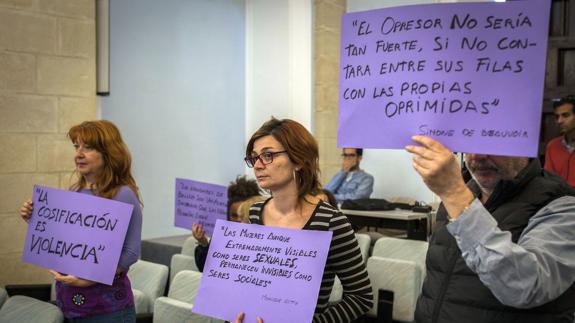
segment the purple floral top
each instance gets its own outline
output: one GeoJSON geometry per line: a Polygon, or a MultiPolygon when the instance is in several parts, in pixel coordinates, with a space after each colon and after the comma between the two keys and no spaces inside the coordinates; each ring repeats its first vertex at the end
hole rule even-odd
{"type": "MultiPolygon", "coordinates": [[[[130,282],[127,276],[127,272],[130,266],[137,261],[140,255],[141,234],[142,222],[142,212],[136,195],[128,186],[123,186],[114,198],[114,200],[134,205],[132,215],[124,243],[118,266],[123,271],[115,276],[112,286],[98,283],[88,287],[73,287],[56,282],[56,291],[57,303],[66,318],[85,317],[110,313],[121,310],[134,304],[133,296],[130,282]]],[[[91,190],[87,189],[83,189],[79,193],[93,194],[91,190]]]]}
{"type": "Polygon", "coordinates": [[[65,285],[60,283],[56,283],[57,304],[62,310],[65,317],[70,318],[84,317],[105,314],[121,310],[134,304],[133,296],[130,282],[125,272],[122,272],[114,277],[113,286],[97,283],[88,287],[74,287],[65,285]]]}

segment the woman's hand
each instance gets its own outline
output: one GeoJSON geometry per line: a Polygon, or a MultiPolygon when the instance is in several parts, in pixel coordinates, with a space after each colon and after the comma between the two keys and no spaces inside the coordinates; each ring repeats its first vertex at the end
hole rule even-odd
{"type": "Polygon", "coordinates": [[[31,199],[29,199],[24,202],[23,203],[19,211],[19,213],[23,220],[27,221],[28,223],[32,214],[33,208],[33,204],[31,199]]]}
{"type": "Polygon", "coordinates": [[[195,222],[192,226],[192,232],[194,237],[198,242],[201,245],[205,247],[209,243],[205,235],[205,232],[202,225],[195,222]]]}
{"type": "Polygon", "coordinates": [[[53,275],[55,280],[65,285],[67,285],[75,287],[87,287],[96,284],[96,282],[79,278],[75,276],[71,275],[64,275],[58,272],[53,270],[49,270],[49,272],[53,275]]]}
{"type": "MultiPolygon", "coordinates": [[[[241,312],[237,317],[235,321],[235,323],[243,323],[243,318],[244,320],[245,313],[241,312]]],[[[257,319],[257,323],[263,323],[263,319],[262,319],[259,317],[255,318],[257,319]]]]}

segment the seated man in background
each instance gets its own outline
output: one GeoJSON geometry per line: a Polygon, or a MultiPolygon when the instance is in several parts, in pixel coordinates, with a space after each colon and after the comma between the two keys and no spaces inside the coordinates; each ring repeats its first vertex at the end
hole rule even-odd
{"type": "MultiPolygon", "coordinates": [[[[230,221],[247,223],[248,213],[242,214],[239,211],[242,203],[249,200],[251,201],[250,205],[259,200],[257,199],[250,200],[252,197],[260,197],[260,190],[255,180],[248,179],[244,176],[238,176],[234,182],[231,182],[227,189],[228,202],[227,203],[227,220],[230,221]]],[[[199,242],[194,252],[196,265],[201,272],[203,271],[209,248],[209,242],[201,225],[197,224],[193,224],[192,229],[193,236],[199,242]]],[[[249,210],[249,206],[246,208],[249,210]]]]}
{"type": "Polygon", "coordinates": [[[497,323],[512,322],[532,323],[553,322],[573,322],[575,310],[575,216],[575,190],[556,175],[542,169],[538,159],[475,154],[466,154],[465,159],[472,178],[467,184],[463,180],[459,164],[452,152],[435,139],[414,135],[413,140],[421,146],[407,146],[406,150],[414,154],[413,165],[429,189],[439,196],[442,202],[437,213],[436,227],[429,243],[426,262],[427,273],[415,312],[415,321],[419,323],[464,322],[497,323]]]}
{"type": "Polygon", "coordinates": [[[343,161],[342,168],[330,181],[325,187],[325,188],[333,193],[338,203],[342,203],[344,200],[348,200],[365,198],[369,198],[373,190],[373,185],[374,181],[373,176],[361,170],[359,166],[363,155],[363,149],[359,148],[344,148],[342,155],[343,161]]]}
{"type": "Polygon", "coordinates": [[[561,134],[561,136],[553,139],[547,144],[545,158],[545,163],[544,168],[558,174],[568,182],[571,186],[575,187],[575,158],[572,158],[575,151],[575,96],[568,96],[553,104],[555,118],[561,134]]]}

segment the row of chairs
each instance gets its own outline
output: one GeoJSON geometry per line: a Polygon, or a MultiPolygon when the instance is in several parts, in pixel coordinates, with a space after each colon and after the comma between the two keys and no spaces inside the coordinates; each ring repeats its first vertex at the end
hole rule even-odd
{"type": "MultiPolygon", "coordinates": [[[[428,246],[427,242],[422,241],[383,237],[375,241],[371,254],[369,254],[370,238],[367,234],[356,234],[371,282],[374,294],[374,305],[367,315],[368,321],[377,322],[413,322],[416,302],[419,296],[425,275],[425,259],[428,246]]],[[[336,278],[330,299],[330,303],[336,303],[340,301],[343,293],[343,288],[340,281],[336,278]]]]}
{"type": "MultiPolygon", "coordinates": [[[[377,239],[373,245],[373,250],[370,251],[372,245],[371,236],[359,232],[356,236],[374,290],[375,304],[368,314],[368,320],[379,322],[413,322],[416,302],[419,296],[425,275],[425,259],[428,246],[427,242],[421,241],[384,237],[377,239]]],[[[175,279],[182,273],[188,273],[197,271],[193,255],[197,242],[191,236],[183,245],[181,254],[177,254],[172,257],[170,268],[171,283],[170,294],[174,288],[179,288],[174,297],[181,298],[185,295],[189,295],[192,290],[184,291],[179,286],[185,286],[175,279]]],[[[336,303],[340,301],[343,294],[343,288],[340,281],[336,278],[330,299],[330,303],[336,303]]],[[[179,318],[191,315],[189,311],[184,311],[179,318]]],[[[188,307],[191,308],[192,301],[187,299],[188,307]]],[[[185,322],[179,319],[172,322],[185,322]]]]}
{"type": "Polygon", "coordinates": [[[18,295],[9,297],[6,289],[0,287],[0,323],[36,322],[41,323],[61,323],[64,319],[62,312],[57,306],[47,302],[41,301],[31,297],[18,295]]]}
{"type": "MultiPolygon", "coordinates": [[[[368,321],[385,322],[397,321],[402,322],[412,322],[415,304],[420,292],[425,273],[425,257],[427,250],[427,242],[385,237],[376,240],[370,255],[371,237],[365,234],[356,234],[357,239],[371,280],[375,298],[375,304],[368,314],[368,321]]],[[[135,300],[136,311],[140,316],[148,314],[148,320],[155,322],[188,322],[213,323],[222,321],[202,316],[191,312],[202,275],[197,270],[193,254],[197,242],[192,237],[184,243],[181,254],[173,255],[170,271],[167,266],[140,260],[130,268],[128,275],[131,281],[135,300]],[[169,277],[170,286],[167,296],[163,296],[169,277]]],[[[0,322],[63,322],[62,312],[53,304],[25,296],[8,296],[5,289],[0,289],[0,322]]],[[[329,302],[336,303],[340,301],[343,293],[343,288],[337,277],[329,302]]],[[[51,299],[54,300],[53,285],[51,299]]]]}
{"type": "MultiPolygon", "coordinates": [[[[3,287],[0,291],[0,322],[41,322],[56,323],[63,322],[63,315],[59,308],[54,304],[55,300],[55,288],[54,283],[46,285],[17,285],[7,286],[8,291],[3,287]],[[8,298],[8,292],[17,295],[8,298]]],[[[132,286],[136,312],[143,322],[151,320],[155,302],[160,296],[164,295],[168,277],[168,267],[163,265],[140,260],[132,265],[128,273],[132,286]]]]}
{"type": "MultiPolygon", "coordinates": [[[[194,271],[184,270],[174,277],[173,286],[168,293],[167,297],[163,296],[162,280],[165,288],[168,275],[166,266],[140,261],[132,267],[137,269],[130,272],[134,287],[133,291],[135,300],[136,312],[140,314],[154,311],[153,322],[182,322],[215,323],[222,321],[195,314],[191,312],[201,278],[201,273],[194,271]],[[140,281],[138,276],[152,274],[143,286],[138,284],[140,281]]],[[[34,323],[62,323],[64,319],[62,312],[57,306],[49,302],[26,296],[19,295],[8,297],[6,289],[0,287],[0,323],[15,323],[19,322],[34,323]]]]}
{"type": "Polygon", "coordinates": [[[188,270],[182,270],[175,275],[170,289],[168,293],[167,297],[160,297],[155,301],[154,310],[154,322],[162,322],[185,323],[189,322],[200,323],[223,323],[224,321],[200,315],[192,312],[193,304],[198,291],[202,274],[200,272],[188,270]]]}

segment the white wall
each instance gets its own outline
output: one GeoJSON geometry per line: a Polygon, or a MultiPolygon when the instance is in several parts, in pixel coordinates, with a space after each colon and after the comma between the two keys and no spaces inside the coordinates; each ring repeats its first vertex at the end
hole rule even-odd
{"type": "MultiPolygon", "coordinates": [[[[299,122],[312,132],[313,117],[313,87],[312,57],[313,11],[312,1],[304,0],[246,0],[246,85],[245,144],[258,128],[273,115],[278,119],[287,118],[293,119],[299,122]]],[[[245,168],[246,174],[253,176],[252,170],[245,168]]]]}
{"type": "Polygon", "coordinates": [[[312,23],[313,12],[312,1],[302,0],[247,0],[246,5],[246,138],[249,139],[255,130],[272,116],[279,118],[293,118],[311,130],[312,120],[312,34],[313,30],[312,23]]]}
{"type": "Polygon", "coordinates": [[[175,177],[181,177],[225,185],[244,171],[243,162],[245,99],[245,1],[212,0],[208,1],[190,0],[124,0],[111,2],[110,96],[101,98],[101,117],[112,120],[119,126],[133,156],[133,168],[144,202],[144,217],[143,238],[189,233],[189,231],[173,227],[175,177]]]}
{"type": "Polygon", "coordinates": [[[353,12],[384,8],[399,6],[411,5],[431,3],[440,2],[433,0],[347,0],[347,12],[353,12]]]}
{"type": "Polygon", "coordinates": [[[133,154],[135,175],[145,202],[143,239],[190,232],[173,227],[174,178],[181,177],[226,185],[238,174],[252,174],[243,164],[245,144],[253,132],[272,115],[281,118],[294,118],[312,131],[312,27],[313,7],[311,1],[301,0],[192,1],[188,0],[125,0],[111,2],[111,39],[110,96],[100,100],[102,118],[110,119],[118,124],[133,154]]]}
{"type": "MultiPolygon", "coordinates": [[[[111,2],[111,95],[101,99],[102,117],[117,122],[134,156],[134,170],[145,204],[143,238],[190,233],[173,227],[173,211],[174,177],[182,177],[225,185],[239,173],[251,173],[243,164],[244,147],[252,133],[271,116],[298,120],[313,132],[313,79],[312,64],[313,6],[310,0],[193,1],[189,0],[126,0],[111,2]]],[[[419,200],[432,201],[433,197],[412,168],[409,154],[401,151],[366,150],[363,167],[376,177],[374,197],[410,196],[419,200]]],[[[364,10],[407,3],[403,1],[373,1],[353,0],[348,5],[348,11],[364,10]]]]}

